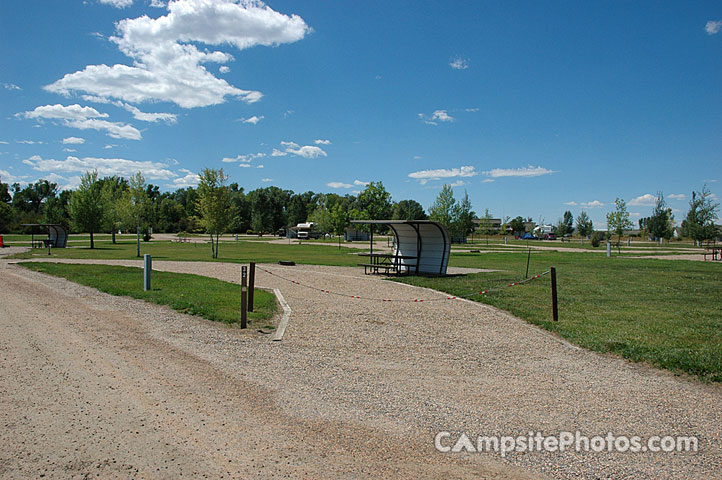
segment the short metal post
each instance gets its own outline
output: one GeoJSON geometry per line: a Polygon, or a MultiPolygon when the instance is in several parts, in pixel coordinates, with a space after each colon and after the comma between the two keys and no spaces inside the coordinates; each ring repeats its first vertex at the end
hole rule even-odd
{"type": "Polygon", "coordinates": [[[558,321],[558,308],[557,291],[556,270],[555,266],[550,268],[551,278],[552,299],[553,321],[558,321]]]}
{"type": "Polygon", "coordinates": [[[242,266],[241,269],[241,328],[244,329],[247,327],[247,266],[242,266]]]}
{"type": "Polygon", "coordinates": [[[255,262],[250,262],[249,267],[249,273],[248,282],[249,286],[248,295],[248,311],[253,313],[254,307],[254,299],[255,277],[255,262]]]}
{"type": "Polygon", "coordinates": [[[144,254],[144,291],[148,291],[151,290],[151,282],[152,260],[150,254],[144,254]]]}
{"type": "Polygon", "coordinates": [[[525,279],[528,279],[529,266],[530,260],[530,249],[529,247],[528,254],[527,263],[526,268],[525,279]]]}
{"type": "Polygon", "coordinates": [[[606,255],[607,257],[611,257],[611,242],[607,241],[606,248],[606,255]]]}

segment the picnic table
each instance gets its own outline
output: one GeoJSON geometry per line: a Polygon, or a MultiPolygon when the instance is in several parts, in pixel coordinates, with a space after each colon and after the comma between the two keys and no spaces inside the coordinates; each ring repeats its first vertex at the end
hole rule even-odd
{"type": "Polygon", "coordinates": [[[413,260],[418,261],[418,257],[414,256],[382,253],[360,253],[359,256],[365,257],[369,257],[369,263],[359,263],[358,265],[364,267],[364,274],[371,274],[373,273],[378,274],[382,269],[387,275],[393,273],[397,275],[402,274],[402,267],[406,267],[406,274],[410,271],[412,267],[416,267],[416,264],[401,263],[405,260],[413,260]]]}
{"type": "Polygon", "coordinates": [[[712,261],[721,260],[722,260],[722,246],[708,246],[703,255],[706,262],[707,258],[707,254],[712,256],[712,261]]]}

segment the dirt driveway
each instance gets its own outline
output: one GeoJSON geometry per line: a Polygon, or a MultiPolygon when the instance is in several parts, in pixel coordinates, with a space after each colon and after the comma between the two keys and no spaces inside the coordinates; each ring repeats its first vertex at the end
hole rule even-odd
{"type": "MultiPolygon", "coordinates": [[[[293,311],[284,342],[276,342],[138,301],[116,297],[0,262],[0,421],[0,475],[7,478],[92,476],[111,477],[176,477],[411,478],[716,478],[722,471],[721,437],[722,390],[643,366],[577,349],[522,321],[487,306],[464,301],[404,302],[379,303],[368,300],[350,300],[314,291],[261,272],[256,278],[260,285],[280,288],[293,311]],[[549,434],[578,430],[587,435],[692,435],[699,438],[700,451],[693,453],[536,452],[512,454],[503,459],[496,453],[439,453],[434,447],[434,435],[441,431],[474,435],[525,435],[531,431],[549,434]]],[[[364,277],[355,269],[335,267],[283,267],[266,265],[267,269],[325,288],[405,300],[442,298],[431,291],[364,277]]],[[[238,279],[239,265],[195,262],[155,262],[156,269],[204,274],[231,281],[238,279]]]]}

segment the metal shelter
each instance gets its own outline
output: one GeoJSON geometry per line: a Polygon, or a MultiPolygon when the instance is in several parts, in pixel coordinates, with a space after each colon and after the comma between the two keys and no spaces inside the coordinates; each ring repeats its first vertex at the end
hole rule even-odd
{"type": "MultiPolygon", "coordinates": [[[[351,220],[352,224],[387,225],[394,233],[394,244],[393,251],[391,256],[401,272],[417,274],[446,275],[450,250],[451,238],[443,225],[437,222],[426,220],[351,220]]],[[[373,227],[370,235],[371,255],[373,255],[373,227]]]]}
{"type": "Polygon", "coordinates": [[[35,247],[34,231],[35,227],[47,228],[47,239],[43,240],[46,245],[49,244],[54,248],[64,248],[67,246],[68,234],[68,229],[60,224],[22,224],[21,226],[31,227],[31,245],[35,247]]]}

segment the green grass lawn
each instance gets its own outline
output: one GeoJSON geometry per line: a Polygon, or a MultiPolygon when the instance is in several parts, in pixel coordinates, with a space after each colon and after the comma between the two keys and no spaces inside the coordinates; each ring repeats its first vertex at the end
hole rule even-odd
{"type": "MultiPolygon", "coordinates": [[[[143,270],[139,268],[115,266],[22,262],[22,267],[67,279],[113,295],[127,296],[169,306],[180,312],[203,317],[210,320],[228,323],[240,323],[241,285],[197,275],[152,271],[151,291],[143,291],[143,270]]],[[[274,294],[263,290],[255,289],[254,298],[254,312],[248,312],[248,327],[271,329],[270,320],[278,310],[274,294]]]]}
{"type": "MultiPolygon", "coordinates": [[[[722,263],[674,261],[617,257],[608,258],[592,253],[568,253],[531,251],[530,276],[557,266],[560,322],[552,322],[550,283],[549,276],[518,286],[485,295],[471,295],[467,298],[495,306],[555,333],[571,342],[596,351],[614,353],[634,361],[647,362],[662,368],[695,375],[704,381],[722,382],[722,263]]],[[[408,277],[398,281],[440,290],[458,296],[504,286],[525,276],[527,252],[518,253],[452,254],[449,265],[498,269],[504,271],[442,278],[408,277]]]]}

